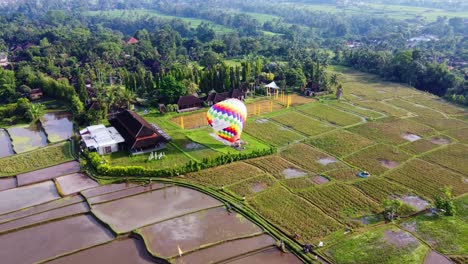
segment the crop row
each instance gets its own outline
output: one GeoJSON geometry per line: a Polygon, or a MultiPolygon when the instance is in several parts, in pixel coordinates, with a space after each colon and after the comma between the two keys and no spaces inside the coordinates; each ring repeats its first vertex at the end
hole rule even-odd
{"type": "Polygon", "coordinates": [[[399,197],[412,194],[412,191],[402,186],[388,180],[384,178],[376,177],[371,178],[355,182],[353,185],[361,190],[369,196],[381,202],[394,196],[398,196],[399,197]]]}
{"type": "Polygon", "coordinates": [[[332,157],[326,154],[319,151],[308,145],[300,143],[302,144],[297,144],[281,152],[281,156],[287,160],[292,162],[312,172],[319,173],[329,170],[346,167],[346,165],[332,157]]]}
{"type": "Polygon", "coordinates": [[[338,110],[330,107],[323,104],[313,104],[312,106],[305,108],[301,109],[300,111],[308,115],[318,119],[323,120],[335,125],[342,126],[347,126],[355,124],[361,122],[361,118],[355,115],[338,110]]]}
{"type": "Polygon", "coordinates": [[[333,130],[333,127],[325,123],[315,120],[297,112],[287,112],[287,113],[276,116],[272,118],[274,120],[285,125],[305,134],[312,136],[320,134],[329,130],[333,130]]]}
{"type": "Polygon", "coordinates": [[[233,184],[240,181],[262,174],[263,172],[259,169],[251,165],[247,164],[243,162],[238,162],[226,165],[212,168],[204,170],[198,172],[188,173],[185,177],[186,179],[200,183],[208,184],[214,186],[220,187],[233,184]]]}
{"type": "Polygon", "coordinates": [[[343,156],[359,150],[373,144],[373,141],[372,141],[357,134],[355,134],[345,131],[335,131],[310,139],[306,143],[310,144],[316,147],[338,156],[343,156]]]}
{"type": "Polygon", "coordinates": [[[301,170],[300,168],[288,161],[278,156],[267,156],[269,157],[264,157],[256,159],[254,159],[246,161],[246,162],[255,166],[271,174],[277,178],[279,179],[283,179],[284,178],[283,171],[286,169],[290,169],[301,170]]]}
{"type": "Polygon", "coordinates": [[[255,121],[251,121],[246,124],[244,131],[249,134],[265,142],[275,146],[282,146],[287,145],[303,138],[303,136],[292,130],[281,126],[266,119],[258,119],[255,121]]]}

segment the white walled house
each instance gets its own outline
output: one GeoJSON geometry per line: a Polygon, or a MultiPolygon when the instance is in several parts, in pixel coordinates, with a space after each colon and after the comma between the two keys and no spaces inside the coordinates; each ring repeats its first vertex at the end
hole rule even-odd
{"type": "Polygon", "coordinates": [[[99,154],[102,155],[111,153],[116,152],[122,149],[123,144],[125,141],[124,139],[114,127],[105,127],[103,124],[98,125],[90,126],[80,131],[80,135],[82,139],[82,142],[87,149],[91,151],[95,151],[99,154]]]}

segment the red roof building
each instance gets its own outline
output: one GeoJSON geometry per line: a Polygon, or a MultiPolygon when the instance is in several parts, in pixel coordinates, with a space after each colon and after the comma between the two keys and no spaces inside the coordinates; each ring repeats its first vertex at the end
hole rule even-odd
{"type": "Polygon", "coordinates": [[[185,96],[181,96],[178,101],[177,106],[178,104],[178,109],[179,111],[184,110],[194,109],[199,108],[203,106],[203,101],[199,98],[193,95],[189,95],[185,96]]]}
{"type": "Polygon", "coordinates": [[[128,110],[126,110],[115,115],[109,119],[110,124],[115,127],[125,140],[128,150],[134,153],[144,153],[146,149],[150,151],[165,148],[167,141],[168,143],[171,139],[164,131],[157,126],[149,123],[135,112],[128,110]]]}
{"type": "Polygon", "coordinates": [[[135,44],[139,42],[138,39],[134,38],[135,37],[131,37],[124,43],[127,45],[135,44]]]}
{"type": "Polygon", "coordinates": [[[32,89],[29,94],[29,99],[32,100],[38,100],[42,98],[43,94],[42,90],[40,89],[32,89]]]}

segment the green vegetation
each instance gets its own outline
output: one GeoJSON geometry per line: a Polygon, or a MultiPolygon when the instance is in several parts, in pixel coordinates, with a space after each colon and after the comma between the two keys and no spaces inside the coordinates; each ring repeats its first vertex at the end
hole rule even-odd
{"type": "MultiPolygon", "coordinates": [[[[261,175],[253,177],[248,179],[229,186],[228,185],[227,190],[231,191],[241,197],[248,197],[260,192],[274,185],[276,181],[274,178],[266,174],[261,175]]],[[[241,173],[239,170],[237,173],[241,173]]]]}
{"type": "Polygon", "coordinates": [[[468,192],[468,185],[463,183],[464,176],[441,167],[419,159],[413,159],[402,166],[386,175],[386,177],[418,192],[428,198],[434,198],[434,196],[442,194],[441,188],[445,186],[453,187],[453,194],[457,196],[459,195],[468,192]]]}
{"type": "Polygon", "coordinates": [[[332,106],[343,110],[357,114],[364,117],[368,119],[375,119],[380,118],[384,116],[383,114],[370,109],[355,105],[346,102],[338,101],[335,101],[327,103],[332,106]]]}
{"type": "Polygon", "coordinates": [[[403,109],[399,108],[397,108],[384,102],[378,101],[356,101],[355,103],[360,106],[370,108],[376,111],[379,111],[389,116],[401,117],[405,117],[410,115],[411,113],[403,109]]]}
{"type": "Polygon", "coordinates": [[[261,170],[243,162],[238,162],[231,164],[227,165],[188,174],[184,176],[185,179],[218,187],[221,187],[233,184],[246,179],[261,175],[263,173],[261,170]]]}
{"type": "MultiPolygon", "coordinates": [[[[438,147],[438,145],[433,143],[430,139],[422,139],[400,146],[401,149],[409,153],[414,154],[421,154],[431,150],[437,147],[438,147]]],[[[444,138],[446,137],[441,137],[444,138]]]]}
{"type": "Polygon", "coordinates": [[[401,263],[422,263],[429,248],[425,245],[420,243],[408,233],[391,226],[389,227],[381,227],[364,232],[343,237],[334,241],[332,245],[324,249],[330,257],[338,263],[390,263],[394,264],[401,263]],[[390,238],[394,234],[400,234],[405,238],[405,242],[401,243],[397,238],[390,238]]]}
{"type": "Polygon", "coordinates": [[[357,173],[358,175],[359,170],[351,168],[345,168],[343,169],[337,169],[325,172],[324,174],[327,176],[339,181],[347,181],[354,180],[358,179],[357,173]]]}
{"type": "Polygon", "coordinates": [[[340,157],[347,155],[374,144],[374,142],[357,134],[346,132],[348,131],[333,131],[333,132],[322,135],[311,139],[306,142],[307,143],[340,157]]]}
{"type": "Polygon", "coordinates": [[[310,146],[300,143],[288,148],[281,152],[281,156],[285,159],[297,165],[302,168],[306,169],[311,172],[318,173],[338,168],[342,168],[346,167],[343,163],[328,155],[322,152],[321,152],[310,146]]]}
{"type": "Polygon", "coordinates": [[[276,187],[261,193],[248,200],[249,204],[263,216],[272,221],[291,236],[296,234],[301,235],[299,241],[312,242],[324,237],[341,228],[341,225],[333,219],[323,213],[318,209],[305,200],[289,192],[282,187],[276,187]]]}
{"type": "Polygon", "coordinates": [[[341,183],[337,183],[328,185],[309,188],[298,193],[302,196],[316,205],[329,215],[336,219],[339,219],[346,222],[351,225],[360,225],[359,221],[354,219],[364,216],[378,213],[382,210],[381,206],[368,198],[356,189],[354,187],[341,183]]]}
{"type": "Polygon", "coordinates": [[[407,139],[403,138],[407,135],[416,135],[422,137],[436,133],[434,130],[424,125],[404,119],[397,119],[391,118],[389,119],[384,119],[373,122],[369,122],[356,127],[349,128],[349,130],[355,133],[376,141],[391,144],[401,144],[407,142],[407,139]]]}
{"type": "Polygon", "coordinates": [[[14,155],[14,156],[2,158],[0,160],[0,177],[5,176],[12,176],[18,174],[40,169],[62,163],[73,159],[70,147],[70,143],[63,143],[42,148],[32,151],[14,155]]]}
{"type": "Polygon", "coordinates": [[[360,169],[365,170],[378,175],[401,164],[403,162],[410,158],[409,155],[394,147],[388,145],[378,144],[362,150],[355,153],[351,155],[346,157],[345,160],[350,163],[359,167],[360,169]]]}
{"type": "Polygon", "coordinates": [[[303,136],[292,130],[286,127],[282,127],[278,124],[274,123],[267,119],[255,119],[257,120],[248,121],[245,128],[245,132],[265,142],[274,146],[283,146],[291,144],[303,138],[303,136]]]}
{"type": "Polygon", "coordinates": [[[455,144],[449,145],[447,147],[439,149],[426,155],[422,157],[423,159],[440,165],[446,168],[457,171],[465,175],[468,175],[468,166],[465,165],[468,164],[468,155],[466,155],[468,150],[468,146],[460,144],[455,144]]]}
{"type": "Polygon", "coordinates": [[[384,178],[376,177],[371,177],[371,178],[358,181],[352,184],[355,186],[367,195],[380,202],[381,202],[392,197],[401,197],[412,194],[411,190],[403,186],[393,182],[389,181],[384,178]]]}
{"type": "Polygon", "coordinates": [[[293,169],[299,171],[303,170],[292,163],[278,156],[267,156],[269,157],[264,157],[256,159],[254,159],[246,161],[246,162],[255,166],[263,170],[264,171],[269,173],[278,179],[283,179],[284,177],[284,173],[283,175],[284,170],[289,169],[293,169]]]}
{"type": "Polygon", "coordinates": [[[300,111],[308,115],[321,120],[326,121],[332,124],[340,126],[347,126],[351,125],[356,124],[362,121],[361,118],[355,115],[344,112],[327,106],[323,104],[313,104],[312,106],[305,108],[301,108],[300,111]]]}
{"type": "Polygon", "coordinates": [[[312,136],[317,135],[330,130],[334,129],[334,128],[326,124],[313,119],[306,116],[297,112],[292,111],[284,114],[279,115],[272,117],[272,120],[278,122],[305,134],[312,136]]]}

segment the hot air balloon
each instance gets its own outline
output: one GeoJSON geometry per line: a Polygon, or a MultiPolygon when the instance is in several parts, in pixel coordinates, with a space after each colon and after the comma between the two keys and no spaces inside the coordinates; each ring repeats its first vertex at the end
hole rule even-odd
{"type": "Polygon", "coordinates": [[[239,140],[247,117],[247,111],[246,107],[243,102],[237,99],[232,98],[220,102],[212,106],[208,111],[207,116],[207,120],[209,124],[214,130],[217,136],[232,143],[233,143],[239,140]]]}

